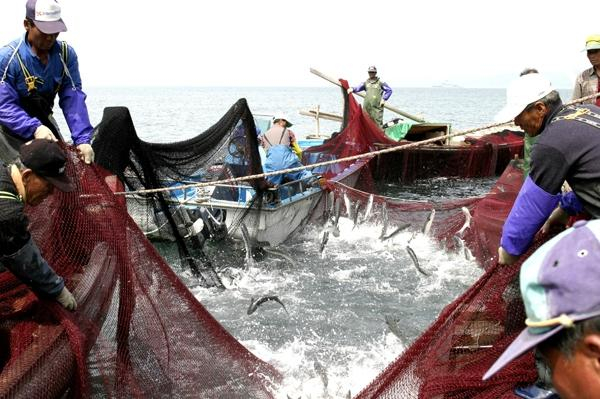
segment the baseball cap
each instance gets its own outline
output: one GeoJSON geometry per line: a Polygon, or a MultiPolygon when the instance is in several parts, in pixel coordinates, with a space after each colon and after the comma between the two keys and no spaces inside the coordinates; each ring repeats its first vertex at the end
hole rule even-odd
{"type": "Polygon", "coordinates": [[[496,115],[495,120],[501,122],[512,120],[516,117],[532,103],[539,100],[547,95],[554,90],[549,80],[538,73],[529,73],[521,76],[509,84],[506,94],[507,99],[504,108],[496,115]]]}
{"type": "Polygon", "coordinates": [[[61,32],[66,32],[67,30],[66,26],[61,18],[61,6],[54,0],[27,0],[26,5],[26,17],[32,20],[37,28],[42,32],[46,34],[55,34],[61,32]]]}
{"type": "Polygon", "coordinates": [[[584,51],[600,49],[600,35],[591,35],[586,38],[586,43],[584,51]]]}
{"type": "Polygon", "coordinates": [[[368,72],[372,72],[377,73],[377,68],[375,66],[371,66],[369,67],[368,68],[368,72]]]}
{"type": "Polygon", "coordinates": [[[20,159],[24,166],[32,170],[34,173],[48,181],[61,191],[66,192],[74,191],[74,185],[65,173],[66,155],[57,142],[44,139],[35,139],[20,146],[20,159]]]}
{"type": "Polygon", "coordinates": [[[285,120],[286,122],[286,127],[290,128],[293,124],[291,123],[286,115],[282,113],[281,113],[274,115],[273,122],[275,123],[280,120],[285,120]]]}
{"type": "Polygon", "coordinates": [[[600,220],[576,222],[573,227],[561,233],[543,245],[523,263],[520,273],[520,286],[527,316],[526,323],[527,327],[508,347],[483,377],[485,381],[512,361],[565,328],[570,327],[576,322],[600,316],[600,292],[598,288],[600,283],[600,220]]]}

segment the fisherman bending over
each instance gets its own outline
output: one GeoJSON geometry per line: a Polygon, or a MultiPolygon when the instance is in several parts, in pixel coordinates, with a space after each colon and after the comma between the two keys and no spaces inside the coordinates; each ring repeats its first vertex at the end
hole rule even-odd
{"type": "Polygon", "coordinates": [[[531,154],[531,170],[522,187],[504,225],[499,251],[499,264],[512,264],[527,250],[537,232],[552,213],[550,223],[564,219],[565,215],[579,213],[584,210],[593,218],[600,218],[600,107],[589,104],[564,107],[558,93],[554,90],[549,81],[540,74],[535,73],[521,76],[507,88],[507,105],[497,116],[498,120],[512,120],[531,137],[539,136],[531,154]],[[565,179],[574,191],[561,195],[561,187],[565,179]]]}
{"type": "Polygon", "coordinates": [[[24,203],[33,206],[37,205],[52,193],[55,187],[64,192],[72,191],[74,187],[65,172],[66,156],[57,143],[44,139],[36,139],[22,146],[20,152],[22,167],[13,164],[9,166],[0,164],[0,267],[2,274],[7,269],[40,296],[53,298],[68,310],[76,310],[76,301],[65,285],[62,277],[58,276],[42,256],[28,229],[28,221],[24,211],[24,203]]]}
{"type": "Polygon", "coordinates": [[[59,95],[59,103],[71,133],[72,139],[84,161],[88,164],[94,161],[94,153],[90,143],[93,131],[85,102],[86,96],[82,89],[77,56],[74,50],[64,42],[56,41],[59,33],[68,30],[61,18],[61,8],[55,0],[26,0],[26,17],[24,21],[25,34],[0,50],[0,160],[9,163],[17,159],[19,145],[34,138],[53,140],[62,139],[52,113],[55,97],[59,95]]]}
{"type": "Polygon", "coordinates": [[[368,69],[369,78],[358,87],[348,89],[348,93],[355,93],[363,91],[366,91],[365,97],[363,103],[363,109],[368,113],[371,118],[379,127],[383,127],[383,109],[385,102],[392,96],[392,90],[386,83],[381,81],[377,74],[377,70],[375,66],[370,66],[368,69]]]}
{"type": "MultiPolygon", "coordinates": [[[[263,170],[269,172],[292,168],[303,166],[299,160],[301,156],[301,151],[297,143],[294,133],[289,129],[292,125],[285,116],[279,115],[274,118],[272,127],[258,137],[266,153],[266,160],[263,170]]],[[[307,170],[270,176],[265,179],[274,184],[281,184],[284,180],[291,181],[307,178],[312,176],[311,172],[307,170]]]]}

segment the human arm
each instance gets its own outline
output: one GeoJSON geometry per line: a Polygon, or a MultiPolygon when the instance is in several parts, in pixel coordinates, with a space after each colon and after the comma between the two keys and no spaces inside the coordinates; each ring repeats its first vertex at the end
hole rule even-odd
{"type": "Polygon", "coordinates": [[[366,90],[364,81],[363,83],[356,87],[349,87],[348,92],[351,93],[356,93],[361,92],[366,90]]]}
{"type": "Polygon", "coordinates": [[[25,139],[32,139],[36,130],[42,125],[38,118],[30,117],[20,105],[18,93],[10,82],[7,79],[4,83],[0,83],[0,124],[6,127],[13,133],[25,139]]]}
{"type": "Polygon", "coordinates": [[[383,91],[382,98],[383,101],[387,101],[391,96],[393,92],[389,85],[387,83],[383,82],[381,85],[382,91],[383,91]]]}

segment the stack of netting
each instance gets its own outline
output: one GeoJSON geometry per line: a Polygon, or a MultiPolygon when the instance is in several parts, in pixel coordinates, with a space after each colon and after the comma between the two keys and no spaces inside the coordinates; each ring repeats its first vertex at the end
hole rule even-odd
{"type": "Polygon", "coordinates": [[[0,397],[45,398],[60,397],[69,389],[72,396],[119,397],[271,398],[268,386],[279,378],[275,370],[252,355],[214,319],[192,295],[144,236],[128,214],[122,197],[114,195],[106,181],[120,190],[114,177],[106,177],[99,167],[83,165],[71,152],[67,173],[77,184],[77,191],[70,193],[57,192],[37,207],[25,209],[32,223],[31,232],[48,262],[62,276],[78,301],[78,310],[72,313],[64,310],[55,301],[38,299],[9,272],[0,273],[0,397]]]}

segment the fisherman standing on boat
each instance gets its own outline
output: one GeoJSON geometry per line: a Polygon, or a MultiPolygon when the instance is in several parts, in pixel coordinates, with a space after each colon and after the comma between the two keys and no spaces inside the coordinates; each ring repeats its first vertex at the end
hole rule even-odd
{"type": "Polygon", "coordinates": [[[8,163],[17,158],[20,144],[35,138],[41,138],[53,141],[62,140],[58,127],[52,115],[52,110],[56,94],[70,130],[72,139],[85,163],[91,163],[94,159],[94,153],[90,143],[93,131],[85,102],[86,96],[82,89],[77,56],[74,50],[63,41],[56,41],[59,33],[68,30],[61,18],[61,6],[54,0],[27,0],[24,24],[25,31],[24,35],[0,49],[0,151],[0,160],[8,163]]]}
{"type": "Polygon", "coordinates": [[[364,91],[366,92],[363,104],[363,109],[368,113],[371,118],[379,127],[383,127],[383,110],[385,102],[392,96],[392,89],[377,76],[377,68],[371,65],[368,69],[369,78],[364,82],[360,86],[348,89],[348,93],[356,93],[364,91]]]}
{"type": "Polygon", "coordinates": [[[28,229],[28,221],[24,211],[24,204],[36,206],[52,193],[54,188],[67,192],[74,190],[73,184],[65,173],[66,156],[57,143],[46,139],[36,139],[21,146],[20,153],[21,166],[0,164],[0,268],[2,273],[8,269],[20,280],[41,296],[55,299],[68,310],[75,310],[77,305],[73,296],[64,284],[63,278],[57,275],[42,256],[28,229]]]}
{"type": "Polygon", "coordinates": [[[564,107],[558,93],[546,78],[536,73],[522,76],[510,84],[507,90],[507,103],[496,119],[504,121],[511,119],[529,135],[533,137],[539,136],[531,154],[531,170],[520,191],[503,228],[498,261],[502,264],[512,264],[525,252],[532,242],[535,235],[552,213],[552,220],[564,220],[565,215],[586,212],[593,218],[600,218],[600,107],[590,104],[564,107]],[[565,179],[574,191],[561,195],[561,188],[565,179]]]}
{"type": "MultiPolygon", "coordinates": [[[[524,262],[520,271],[520,287],[527,318],[525,322],[527,326],[483,376],[484,381],[489,379],[509,364],[535,347],[542,353],[546,363],[550,367],[553,386],[562,399],[587,398],[600,398],[600,289],[600,220],[576,222],[573,228],[566,230],[543,245],[524,262]]],[[[502,374],[496,378],[502,382],[502,374]]]]}
{"type": "MultiPolygon", "coordinates": [[[[573,99],[576,99],[599,93],[600,91],[600,35],[592,35],[587,38],[584,51],[586,51],[588,59],[591,63],[592,67],[585,70],[577,77],[573,92],[573,99]]],[[[600,97],[596,97],[595,99],[587,100],[586,102],[600,106],[600,97]]]]}
{"type": "MultiPolygon", "coordinates": [[[[278,115],[274,117],[272,128],[259,135],[259,140],[266,153],[266,161],[263,168],[265,172],[270,172],[292,168],[301,167],[302,165],[299,159],[301,155],[294,133],[288,128],[292,126],[287,117],[282,115],[278,115]]],[[[311,172],[307,170],[271,176],[265,178],[270,182],[277,185],[282,183],[284,179],[288,181],[298,180],[312,176],[311,172]]]]}

